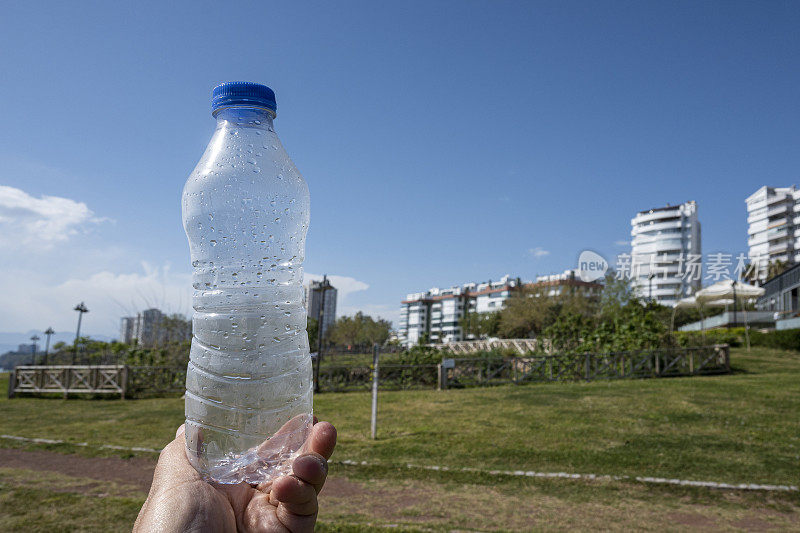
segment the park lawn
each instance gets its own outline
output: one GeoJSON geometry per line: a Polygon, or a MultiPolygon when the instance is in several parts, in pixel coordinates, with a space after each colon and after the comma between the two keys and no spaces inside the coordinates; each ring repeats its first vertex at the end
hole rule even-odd
{"type": "MultiPolygon", "coordinates": [[[[340,434],[335,459],[365,461],[386,466],[412,464],[491,469],[649,476],[740,483],[797,484],[800,469],[800,354],[755,348],[750,354],[735,348],[731,354],[735,374],[725,376],[524,385],[453,390],[389,391],[379,393],[379,440],[369,440],[369,393],[328,393],[315,396],[315,412],[321,419],[333,421],[340,434]]],[[[9,401],[0,389],[0,434],[57,439],[91,445],[83,450],[68,446],[45,445],[68,452],[118,454],[125,452],[92,449],[103,444],[160,448],[171,439],[183,416],[181,399],[110,400],[18,398],[9,401]]],[[[0,438],[0,447],[30,446],[0,438]]]]}
{"type": "MultiPolygon", "coordinates": [[[[471,478],[435,474],[424,481],[392,476],[370,469],[354,470],[333,466],[331,479],[345,484],[346,490],[322,494],[318,531],[372,531],[378,526],[396,531],[510,530],[554,529],[663,531],[696,527],[707,529],[794,529],[799,522],[797,505],[783,495],[772,497],[761,493],[712,491],[705,489],[660,486],[648,487],[634,483],[599,481],[593,482],[519,479],[482,485],[471,478]]],[[[110,483],[99,483],[92,478],[68,477],[57,473],[0,468],[0,530],[41,532],[58,531],[129,531],[146,495],[141,488],[110,483]]]]}
{"type": "MultiPolygon", "coordinates": [[[[339,487],[322,499],[319,531],[370,531],[376,526],[391,526],[395,530],[512,530],[544,528],[664,530],[689,528],[800,529],[800,495],[796,492],[754,492],[643,484],[630,481],[545,479],[470,472],[409,469],[404,464],[489,469],[663,477],[737,483],[798,484],[800,469],[800,354],[756,348],[749,354],[738,348],[732,351],[733,374],[721,376],[580,383],[536,384],[475,389],[380,392],[378,441],[369,440],[369,393],[328,393],[315,396],[315,413],[338,426],[339,441],[331,467],[331,482],[339,487]],[[369,466],[341,464],[342,460],[367,461],[369,466]]],[[[0,446],[92,455],[131,456],[156,454],[99,448],[102,444],[159,449],[172,437],[183,416],[181,399],[112,400],[21,398],[5,400],[6,377],[0,384],[0,434],[64,440],[69,444],[33,444],[0,437],[0,446]]],[[[57,474],[0,468],[0,530],[50,531],[56,529],[98,531],[128,530],[146,494],[140,489],[115,485],[98,487],[91,480],[65,479],[57,474]]]]}

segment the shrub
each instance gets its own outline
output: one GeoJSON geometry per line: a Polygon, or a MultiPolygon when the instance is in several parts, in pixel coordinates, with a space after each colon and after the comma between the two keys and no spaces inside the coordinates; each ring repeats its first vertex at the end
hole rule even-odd
{"type": "Polygon", "coordinates": [[[751,346],[759,346],[778,349],[800,351],[800,329],[789,329],[787,330],[778,330],[766,332],[754,331],[751,330],[750,335],[751,346]]]}

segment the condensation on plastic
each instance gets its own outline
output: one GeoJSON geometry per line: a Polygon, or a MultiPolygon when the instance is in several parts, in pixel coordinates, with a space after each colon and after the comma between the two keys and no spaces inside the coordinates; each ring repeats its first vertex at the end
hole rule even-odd
{"type": "Polygon", "coordinates": [[[307,185],[283,148],[273,128],[272,117],[265,109],[230,107],[217,112],[217,128],[203,156],[187,180],[182,197],[183,224],[188,237],[193,269],[193,335],[186,384],[186,449],[189,460],[205,479],[220,483],[260,483],[291,471],[291,461],[308,436],[312,422],[312,378],[302,286],[305,239],[309,221],[309,198],[307,185]]]}

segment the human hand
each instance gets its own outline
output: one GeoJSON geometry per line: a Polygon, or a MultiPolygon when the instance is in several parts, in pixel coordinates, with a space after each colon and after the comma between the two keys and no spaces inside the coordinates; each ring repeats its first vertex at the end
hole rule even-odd
{"type": "Polygon", "coordinates": [[[245,483],[234,485],[213,484],[204,481],[186,458],[183,425],[178,429],[175,439],[161,452],[148,497],[141,510],[134,526],[134,532],[234,531],[257,532],[298,532],[313,531],[318,509],[317,496],[325,481],[328,469],[327,460],[332,453],[336,442],[336,430],[330,423],[322,422],[314,425],[307,440],[293,464],[293,474],[254,487],[245,483]]]}

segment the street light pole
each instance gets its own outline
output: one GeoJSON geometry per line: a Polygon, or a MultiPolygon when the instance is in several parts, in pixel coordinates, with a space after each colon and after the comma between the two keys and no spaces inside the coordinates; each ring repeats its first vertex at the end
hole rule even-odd
{"type": "Polygon", "coordinates": [[[32,360],[31,365],[35,365],[36,361],[37,343],[37,341],[41,339],[40,338],[39,336],[34,334],[29,340],[33,341],[32,346],[32,360]]]}
{"type": "Polygon", "coordinates": [[[74,310],[79,312],[79,316],[76,333],[75,343],[72,361],[72,365],[75,365],[77,356],[80,333],[81,323],[82,319],[82,315],[89,312],[88,308],[85,306],[84,302],[79,303],[74,309],[74,310]]]}
{"type": "Polygon", "coordinates": [[[736,327],[736,285],[736,280],[732,281],[733,301],[733,327],[736,327]]]}
{"type": "Polygon", "coordinates": [[[50,342],[51,336],[55,333],[51,326],[47,328],[44,333],[46,336],[46,347],[44,357],[44,365],[46,366],[48,363],[48,358],[50,342]]]}
{"type": "Polygon", "coordinates": [[[648,298],[651,303],[653,299],[652,296],[652,279],[654,278],[654,274],[652,272],[648,274],[648,298]]]}

